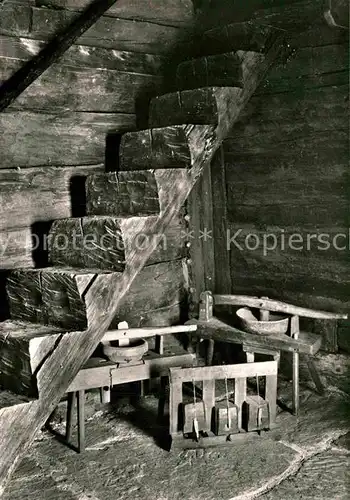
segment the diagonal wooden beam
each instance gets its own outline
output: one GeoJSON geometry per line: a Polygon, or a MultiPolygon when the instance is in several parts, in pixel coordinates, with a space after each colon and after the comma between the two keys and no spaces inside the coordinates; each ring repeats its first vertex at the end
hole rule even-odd
{"type": "Polygon", "coordinates": [[[218,125],[184,125],[184,130],[191,145],[192,157],[190,170],[182,169],[182,175],[178,174],[178,169],[165,169],[160,184],[165,191],[167,200],[158,219],[149,224],[147,228],[143,228],[143,232],[152,243],[143,251],[134,251],[122,276],[111,273],[109,280],[97,277],[85,294],[86,307],[89,312],[88,330],[81,332],[71,332],[62,334],[42,365],[37,375],[39,382],[39,399],[25,405],[19,405],[16,409],[6,408],[0,411],[0,496],[11,473],[34,438],[62,397],[81,367],[91,355],[109,327],[121,300],[128,291],[135,278],[151,255],[157,244],[154,234],[162,234],[172,220],[176,217],[204,168],[208,165],[217,149],[238,117],[283,46],[279,38],[263,59],[259,53],[245,52],[243,63],[245,70],[244,85],[242,89],[230,88],[219,89],[219,114],[218,125]]]}
{"type": "Polygon", "coordinates": [[[117,0],[95,0],[86,8],[84,12],[73,21],[68,27],[61,31],[35,56],[9,78],[0,88],[0,111],[4,110],[30,85],[46,70],[62,56],[76,40],[96,22],[117,0]]]}

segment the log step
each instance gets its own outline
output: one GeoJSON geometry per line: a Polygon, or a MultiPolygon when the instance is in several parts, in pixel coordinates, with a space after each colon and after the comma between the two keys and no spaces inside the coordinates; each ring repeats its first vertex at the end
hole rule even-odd
{"type": "Polygon", "coordinates": [[[232,50],[236,50],[253,51],[263,53],[267,53],[280,35],[280,31],[272,26],[265,26],[257,23],[247,22],[233,23],[208,30],[203,34],[202,41],[200,48],[202,54],[211,55],[223,53],[232,50]]]}
{"type": "Polygon", "coordinates": [[[172,222],[162,234],[148,235],[147,228],[156,222],[157,216],[141,217],[130,217],[126,218],[107,216],[94,216],[90,217],[62,219],[54,222],[49,233],[49,261],[54,266],[59,266],[116,271],[122,272],[134,253],[138,251],[143,251],[155,243],[156,247],[146,264],[147,265],[178,259],[185,256],[185,243],[184,236],[185,226],[182,220],[178,218],[172,222]]]}
{"type": "MultiPolygon", "coordinates": [[[[94,314],[103,307],[109,294],[119,286],[122,280],[122,273],[94,270],[51,267],[52,268],[16,270],[10,273],[7,284],[7,288],[11,319],[54,326],[67,331],[81,331],[87,329],[94,314]],[[103,290],[98,297],[92,295],[89,290],[98,281],[103,290]]],[[[130,327],[142,326],[144,317],[159,309],[179,304],[185,300],[187,287],[186,277],[187,273],[184,261],[179,260],[150,265],[142,269],[134,281],[128,292],[120,302],[112,327],[120,321],[127,320],[130,327]]]]}
{"type": "MultiPolygon", "coordinates": [[[[20,321],[7,320],[7,321],[0,323],[0,386],[4,389],[16,394],[23,395],[32,398],[37,398],[39,393],[39,374],[41,363],[50,353],[62,332],[58,328],[20,321]]],[[[14,404],[19,404],[18,398],[11,397],[9,400],[14,404]]],[[[7,396],[0,393],[0,408],[2,401],[2,396],[7,396]]]]}
{"type": "MultiPolygon", "coordinates": [[[[222,95],[222,88],[214,87],[207,87],[189,90],[185,90],[167,94],[153,98],[150,103],[149,124],[150,128],[157,127],[164,127],[174,125],[188,124],[190,123],[203,125],[207,124],[218,125],[220,113],[220,99],[222,95]]],[[[238,97],[242,90],[238,87],[233,87],[229,88],[225,88],[226,92],[231,94],[232,98],[238,97]]]]}
{"type": "Polygon", "coordinates": [[[194,154],[194,149],[195,145],[189,140],[189,135],[194,125],[179,125],[159,128],[147,129],[136,132],[125,133],[122,137],[120,147],[120,170],[159,169],[171,168],[172,169],[183,169],[190,168],[194,154]]]}
{"type": "MultiPolygon", "coordinates": [[[[247,56],[247,51],[241,50],[203,57],[183,62],[178,66],[176,76],[178,90],[192,89],[211,86],[228,87],[239,87],[243,88],[247,80],[248,75],[250,75],[250,68],[246,66],[247,56]]],[[[265,57],[262,53],[251,51],[252,55],[255,54],[254,61],[258,60],[262,63],[265,57]]]]}
{"type": "Polygon", "coordinates": [[[102,173],[91,174],[87,177],[86,184],[87,214],[94,215],[142,216],[157,215],[160,209],[159,202],[159,195],[156,175],[151,171],[144,170],[135,172],[114,172],[106,174],[102,173]]]}
{"type": "MultiPolygon", "coordinates": [[[[182,179],[187,176],[187,172],[179,168],[180,169],[156,170],[142,170],[126,171],[103,173],[96,173],[87,177],[86,185],[87,211],[87,215],[109,215],[121,217],[158,215],[166,205],[168,194],[168,177],[170,176],[174,179],[182,179]]],[[[129,134],[124,134],[128,136],[123,139],[123,143],[128,143],[128,141],[135,141],[139,135],[129,137],[129,134]]],[[[142,141],[143,134],[140,134],[140,140],[142,141]]],[[[124,161],[127,163],[126,156],[124,161]]]]}

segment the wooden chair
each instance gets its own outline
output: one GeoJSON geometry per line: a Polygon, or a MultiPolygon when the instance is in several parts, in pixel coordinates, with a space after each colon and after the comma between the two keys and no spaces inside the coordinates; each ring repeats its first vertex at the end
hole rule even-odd
{"type": "MultiPolygon", "coordinates": [[[[184,349],[176,354],[164,352],[164,335],[180,333],[193,333],[197,330],[197,325],[178,325],[180,326],[134,328],[125,328],[108,331],[103,338],[103,342],[130,339],[156,337],[155,350],[147,352],[140,363],[120,365],[101,358],[91,358],[79,372],[67,390],[67,420],[65,442],[71,446],[75,399],[77,403],[77,416],[78,438],[77,452],[82,453],[85,449],[85,392],[90,389],[100,388],[101,402],[106,403],[110,402],[110,389],[114,386],[131,382],[140,382],[142,395],[142,382],[154,378],[161,378],[163,390],[165,387],[164,378],[168,376],[170,367],[193,367],[196,360],[195,354],[184,349]]],[[[159,413],[163,413],[164,403],[164,395],[160,398],[159,407],[159,413]]]]}
{"type": "Polygon", "coordinates": [[[256,353],[268,354],[278,361],[281,351],[292,352],[293,358],[293,395],[292,408],[293,414],[297,415],[299,410],[299,354],[305,355],[310,374],[319,393],[323,395],[323,386],[312,357],[320,350],[322,338],[318,335],[299,330],[299,317],[318,319],[347,319],[347,315],[315,310],[296,306],[280,301],[264,298],[242,295],[214,295],[209,291],[201,293],[199,319],[190,321],[186,324],[196,324],[198,328],[193,335],[208,339],[207,364],[212,364],[215,341],[241,344],[249,362],[253,362],[256,353]],[[268,319],[269,312],[276,312],[290,315],[289,330],[289,335],[271,336],[248,333],[236,328],[217,318],[213,314],[213,308],[218,305],[231,306],[245,306],[260,309],[262,318],[268,319]]]}

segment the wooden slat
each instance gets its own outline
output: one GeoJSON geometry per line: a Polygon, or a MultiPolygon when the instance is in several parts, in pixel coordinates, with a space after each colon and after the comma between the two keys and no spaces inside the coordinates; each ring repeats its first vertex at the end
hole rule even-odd
{"type": "Polygon", "coordinates": [[[104,161],[106,145],[106,136],[109,132],[118,133],[135,128],[135,115],[131,114],[66,113],[60,114],[40,113],[25,111],[21,112],[13,111],[0,114],[0,129],[7,131],[3,134],[0,147],[1,161],[0,168],[10,168],[52,165],[63,166],[79,165],[100,163],[104,161]]]}
{"type": "Polygon", "coordinates": [[[237,344],[250,341],[269,348],[291,352],[295,351],[307,354],[316,354],[320,348],[322,339],[317,335],[306,332],[301,332],[298,340],[291,339],[288,335],[277,337],[256,335],[244,332],[214,317],[211,321],[205,322],[191,320],[191,324],[197,324],[198,328],[194,335],[204,338],[212,338],[217,341],[237,344]]]}
{"type": "MultiPolygon", "coordinates": [[[[63,335],[51,355],[49,361],[42,365],[40,374],[46,382],[39,400],[11,412],[7,411],[1,414],[1,423],[2,439],[0,443],[0,469],[1,487],[5,486],[6,481],[30,443],[76,375],[83,363],[89,358],[109,327],[122,300],[154,249],[150,248],[145,252],[136,253],[120,279],[112,277],[107,286],[105,281],[98,276],[85,295],[87,307],[91,309],[91,323],[87,331],[70,333],[63,335]]],[[[153,225],[147,228],[148,234],[157,234],[163,231],[178,214],[183,204],[206,164],[211,161],[212,156],[248,101],[266,72],[274,60],[280,48],[280,44],[276,43],[266,56],[263,64],[251,54],[247,54],[246,66],[250,68],[244,82],[244,91],[227,107],[224,90],[222,96],[222,114],[219,127],[215,130],[212,126],[204,127],[199,126],[189,127],[187,132],[195,146],[191,170],[186,179],[170,171],[162,176],[162,185],[167,201],[157,222],[153,225]]]]}
{"type": "Polygon", "coordinates": [[[100,366],[83,368],[74,379],[66,392],[70,392],[85,389],[89,389],[132,382],[140,380],[146,380],[152,377],[158,377],[167,374],[170,367],[177,366],[192,366],[195,361],[194,355],[188,353],[180,355],[168,356],[153,355],[150,353],[146,355],[142,364],[138,365],[123,367],[119,367],[111,363],[103,363],[104,366],[100,366]]]}
{"type": "Polygon", "coordinates": [[[213,380],[243,378],[268,375],[277,375],[277,361],[263,361],[265,362],[251,363],[245,363],[233,365],[229,365],[211,366],[180,369],[181,368],[171,368],[170,373],[171,381],[194,382],[206,380],[213,380]]]}

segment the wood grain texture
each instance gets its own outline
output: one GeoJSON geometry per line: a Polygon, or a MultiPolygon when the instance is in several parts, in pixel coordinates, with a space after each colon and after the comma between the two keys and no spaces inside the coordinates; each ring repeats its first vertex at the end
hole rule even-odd
{"type": "Polygon", "coordinates": [[[88,176],[86,182],[87,213],[90,215],[106,215],[125,216],[130,215],[135,216],[154,215],[158,214],[160,209],[158,187],[155,173],[151,171],[135,171],[133,172],[121,172],[101,173],[88,176]]]}
{"type": "MultiPolygon", "coordinates": [[[[47,111],[52,112],[77,112],[82,111],[87,112],[122,113],[131,114],[135,113],[135,103],[142,93],[146,92],[155,93],[160,88],[162,81],[161,77],[138,73],[114,70],[110,70],[76,66],[72,60],[72,65],[53,64],[21,93],[9,108],[10,109],[47,111]]],[[[6,59],[5,68],[0,71],[1,78],[5,80],[14,75],[19,66],[18,61],[6,59]]]]}
{"type": "MultiPolygon", "coordinates": [[[[192,0],[120,0],[107,11],[107,15],[111,17],[117,17],[123,19],[146,21],[172,26],[191,26],[193,21],[193,4],[192,0]]],[[[37,5],[76,11],[82,10],[89,4],[89,0],[40,0],[37,5]]]]}
{"type": "Polygon", "coordinates": [[[17,394],[24,395],[30,397],[38,397],[39,389],[37,375],[41,364],[49,355],[59,338],[60,330],[50,327],[18,321],[13,321],[9,320],[1,323],[0,328],[0,345],[1,349],[0,366],[0,382],[2,387],[17,394]]]}
{"type": "MultiPolygon", "coordinates": [[[[83,45],[157,54],[169,51],[184,35],[184,30],[177,27],[167,26],[146,21],[137,21],[107,16],[103,16],[83,35],[78,39],[78,43],[83,45]]],[[[8,2],[3,6],[0,24],[0,33],[4,35],[18,36],[42,40],[49,39],[60,30],[64,29],[75,19],[80,16],[81,12],[32,7],[8,2]]]]}
{"type": "MultiPolygon", "coordinates": [[[[111,323],[122,301],[130,297],[129,291],[137,277],[141,280],[143,266],[153,251],[151,247],[145,252],[139,252],[134,254],[130,263],[120,277],[112,273],[107,281],[104,276],[97,276],[94,282],[85,295],[85,304],[91,312],[88,331],[69,333],[63,335],[48,361],[41,366],[41,376],[47,380],[40,399],[23,407],[18,407],[15,412],[4,409],[0,415],[1,420],[2,440],[0,444],[0,467],[1,489],[5,486],[6,481],[17,464],[21,455],[25,450],[60,399],[84,362],[89,358],[111,323]],[[62,359],[66,360],[62,369],[62,359]]],[[[246,78],[244,92],[228,107],[223,93],[220,121],[218,127],[197,125],[187,128],[194,153],[191,171],[186,180],[184,176],[179,176],[178,172],[170,171],[163,174],[163,188],[167,202],[155,224],[147,229],[150,235],[163,232],[172,220],[176,217],[206,164],[211,161],[213,154],[249,99],[264,75],[274,60],[280,48],[280,44],[275,44],[263,61],[254,59],[251,54],[247,55],[250,71],[246,78]]],[[[147,286],[147,296],[149,297],[149,286],[147,286]]],[[[150,265],[145,270],[151,270],[150,265]]]]}
{"type": "MultiPolygon", "coordinates": [[[[155,220],[155,216],[138,218],[133,216],[124,218],[107,216],[94,217],[73,218],[54,221],[49,234],[49,258],[52,265],[117,271],[123,271],[131,253],[136,249],[143,250],[153,242],[145,235],[144,228],[155,220]]],[[[178,220],[172,223],[163,234],[156,235],[152,237],[158,240],[158,245],[148,260],[146,265],[178,259],[184,256],[185,248],[183,237],[184,225],[178,220]]]]}
{"type": "MultiPolygon", "coordinates": [[[[198,58],[183,62],[178,66],[176,75],[177,81],[177,88],[180,90],[212,86],[235,87],[242,87],[246,78],[245,74],[250,71],[246,64],[247,59],[245,56],[245,51],[237,50],[238,51],[198,58]]],[[[260,58],[261,63],[264,57],[262,54],[252,52],[256,58],[260,58]]]]}
{"type": "Polygon", "coordinates": [[[40,113],[25,111],[21,112],[13,111],[0,114],[0,130],[6,130],[6,134],[2,135],[0,150],[2,160],[0,168],[25,167],[51,165],[65,166],[101,163],[104,159],[106,136],[109,132],[120,133],[127,130],[135,129],[135,115],[131,114],[65,113],[58,114],[40,113]]]}
{"type": "Polygon", "coordinates": [[[0,269],[11,269],[33,267],[34,265],[32,254],[33,243],[32,238],[32,230],[28,227],[26,228],[18,228],[0,232],[0,269]]]}

